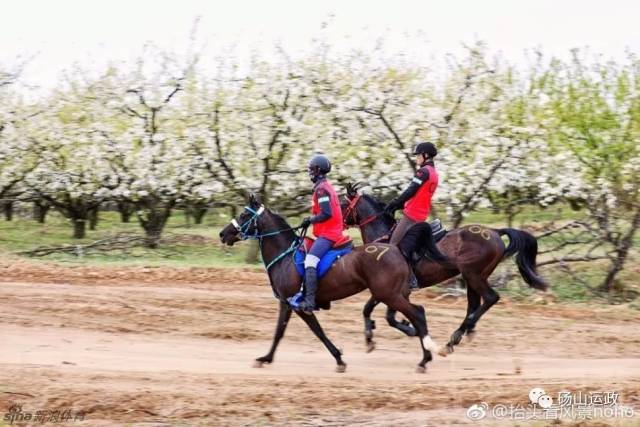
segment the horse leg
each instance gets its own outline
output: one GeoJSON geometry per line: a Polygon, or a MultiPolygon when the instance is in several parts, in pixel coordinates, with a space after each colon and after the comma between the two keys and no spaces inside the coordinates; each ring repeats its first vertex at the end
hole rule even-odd
{"type": "Polygon", "coordinates": [[[417,333],[414,327],[410,323],[403,319],[400,323],[395,319],[395,315],[397,311],[389,307],[388,306],[386,317],[386,319],[389,325],[399,330],[408,336],[412,337],[413,336],[417,336],[417,333]]]}
{"type": "Polygon", "coordinates": [[[423,374],[426,370],[426,364],[433,359],[432,351],[437,351],[437,346],[428,334],[425,311],[423,307],[419,305],[412,304],[404,297],[399,296],[385,303],[392,309],[400,311],[413,325],[420,339],[420,343],[423,353],[423,357],[417,367],[416,371],[423,374]]]}
{"type": "Polygon", "coordinates": [[[500,295],[493,289],[489,285],[486,279],[480,279],[475,283],[479,283],[475,291],[481,294],[483,302],[476,310],[467,317],[467,324],[466,326],[467,334],[474,333],[474,329],[481,316],[485,313],[495,304],[499,301],[500,295]]]}
{"type": "MultiPolygon", "coordinates": [[[[379,303],[375,298],[371,297],[363,309],[363,313],[365,325],[365,335],[366,351],[371,353],[375,348],[375,343],[373,340],[373,329],[375,329],[375,321],[370,317],[373,310],[379,303]]],[[[403,319],[400,323],[394,318],[397,311],[387,307],[386,319],[389,325],[399,330],[408,336],[417,336],[416,330],[411,324],[411,323],[403,319]]]]}
{"type": "Polygon", "coordinates": [[[485,313],[495,304],[499,301],[500,297],[498,293],[490,287],[486,278],[480,277],[467,277],[468,307],[468,313],[459,330],[464,330],[463,334],[456,331],[452,337],[453,344],[457,345],[462,337],[465,332],[470,339],[475,332],[475,327],[481,316],[485,313]],[[471,296],[473,292],[475,296],[473,306],[471,296]],[[480,300],[480,295],[482,298],[482,304],[478,304],[480,300]]]}
{"type": "Polygon", "coordinates": [[[323,343],[335,359],[337,363],[336,372],[345,372],[346,366],[341,357],[341,352],[334,345],[326,336],[319,323],[315,315],[316,314],[296,311],[296,315],[297,313],[309,327],[313,332],[323,343]]]}
{"type": "Polygon", "coordinates": [[[272,345],[267,355],[260,357],[255,360],[254,367],[261,367],[265,363],[269,364],[272,363],[275,351],[280,341],[284,335],[287,325],[291,315],[292,310],[288,304],[280,302],[278,320],[275,333],[273,340],[272,345]]]}
{"type": "Polygon", "coordinates": [[[375,349],[375,343],[373,340],[373,331],[375,328],[375,321],[371,319],[372,310],[380,303],[374,299],[376,298],[371,297],[364,306],[363,310],[363,314],[365,326],[365,336],[366,352],[369,353],[375,349]]]}
{"type": "Polygon", "coordinates": [[[448,354],[453,353],[454,349],[454,346],[459,344],[464,334],[473,334],[473,331],[468,329],[468,319],[471,313],[475,312],[480,305],[481,301],[480,295],[476,291],[474,288],[467,286],[467,298],[468,302],[466,315],[458,329],[452,334],[449,342],[441,350],[439,354],[444,357],[448,354]]]}

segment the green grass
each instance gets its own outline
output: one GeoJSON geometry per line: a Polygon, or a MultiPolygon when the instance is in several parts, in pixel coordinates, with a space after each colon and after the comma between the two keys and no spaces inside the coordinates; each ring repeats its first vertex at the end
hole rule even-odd
{"type": "MultiPolygon", "coordinates": [[[[555,205],[546,208],[542,208],[537,206],[528,206],[520,213],[515,216],[512,226],[517,228],[521,228],[529,224],[554,221],[558,222],[575,220],[583,218],[583,213],[574,211],[567,205],[555,205]]],[[[507,226],[507,219],[505,215],[500,213],[496,215],[492,210],[488,209],[478,209],[469,213],[464,219],[463,224],[480,224],[490,226],[507,226]]],[[[437,211],[442,213],[441,217],[444,221],[444,206],[436,206],[437,211]]]]}
{"type": "MultiPolygon", "coordinates": [[[[169,219],[162,236],[167,239],[176,238],[180,242],[169,245],[162,245],[156,250],[140,247],[135,248],[124,253],[115,251],[101,254],[88,254],[81,257],[69,254],[54,254],[41,258],[51,261],[66,263],[82,264],[133,265],[195,267],[225,267],[252,266],[262,269],[262,263],[247,264],[245,260],[250,243],[242,241],[231,247],[220,244],[218,233],[229,221],[228,213],[208,212],[202,225],[188,224],[182,211],[176,211],[169,219]],[[189,241],[189,236],[194,236],[193,242],[189,241]]],[[[0,251],[11,254],[44,246],[75,245],[83,245],[121,233],[143,236],[143,231],[134,215],[129,223],[121,223],[118,212],[100,212],[100,220],[95,231],[87,230],[85,239],[72,239],[72,224],[58,212],[52,212],[47,216],[45,224],[39,224],[31,219],[17,216],[11,221],[0,220],[0,251]]],[[[356,241],[360,242],[358,229],[352,229],[348,231],[356,241]]],[[[289,220],[292,225],[300,222],[300,217],[289,220]]]]}
{"type": "MultiPolygon", "coordinates": [[[[229,248],[219,243],[218,235],[224,220],[218,215],[208,215],[202,225],[187,225],[183,214],[179,211],[169,219],[164,233],[167,238],[178,237],[180,242],[169,247],[165,245],[156,250],[145,248],[135,248],[125,253],[116,251],[103,254],[92,254],[81,257],[68,254],[47,255],[44,259],[68,263],[88,263],[122,265],[140,265],[197,266],[245,266],[244,258],[248,245],[239,245],[229,248]],[[193,243],[189,242],[189,235],[205,237],[206,241],[195,239],[193,243]]],[[[39,224],[30,219],[15,217],[13,221],[0,221],[0,249],[6,253],[14,253],[43,246],[74,245],[83,245],[121,233],[144,235],[135,217],[128,223],[121,223],[118,214],[114,212],[101,212],[98,225],[95,231],[88,230],[85,239],[73,239],[71,223],[59,213],[48,214],[46,224],[39,224]]]]}

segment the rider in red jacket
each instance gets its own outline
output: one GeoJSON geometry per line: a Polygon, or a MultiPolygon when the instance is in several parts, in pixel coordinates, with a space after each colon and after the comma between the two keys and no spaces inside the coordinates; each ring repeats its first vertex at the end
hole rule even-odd
{"type": "Polygon", "coordinates": [[[402,239],[408,230],[416,223],[426,221],[430,211],[431,205],[431,200],[436,190],[438,183],[438,175],[433,160],[437,153],[436,147],[430,142],[418,143],[414,150],[416,164],[419,168],[416,172],[409,185],[403,193],[389,203],[384,212],[393,216],[396,210],[403,206],[403,217],[397,225],[390,239],[390,244],[397,245],[402,239]]]}
{"type": "Polygon", "coordinates": [[[331,165],[329,159],[323,155],[315,155],[308,164],[309,175],[314,185],[312,204],[312,216],[304,219],[301,226],[306,227],[313,224],[313,233],[316,238],[305,258],[305,276],[304,280],[305,296],[304,300],[295,308],[307,312],[312,312],[315,308],[315,298],[317,287],[317,266],[321,258],[332,248],[335,243],[343,238],[343,219],[338,197],[330,182],[326,179],[326,175],[331,171],[331,165]]]}

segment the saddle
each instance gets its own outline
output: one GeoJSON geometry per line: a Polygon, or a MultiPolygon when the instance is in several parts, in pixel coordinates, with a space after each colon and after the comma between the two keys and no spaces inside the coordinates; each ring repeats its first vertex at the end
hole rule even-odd
{"type": "Polygon", "coordinates": [[[429,222],[430,226],[431,226],[432,234],[436,243],[443,239],[444,238],[447,232],[447,231],[443,226],[439,218],[434,220],[429,222]]]}
{"type": "MultiPolygon", "coordinates": [[[[443,226],[439,218],[429,222],[430,227],[431,225],[432,234],[436,243],[443,239],[447,233],[447,230],[443,226]]],[[[384,235],[377,239],[372,242],[374,243],[388,243],[392,234],[397,224],[394,224],[388,234],[384,235]]]]}
{"type": "MultiPolygon", "coordinates": [[[[334,243],[333,247],[322,257],[317,267],[317,276],[319,281],[324,276],[339,258],[348,254],[353,250],[353,245],[350,236],[345,236],[344,238],[334,243]]],[[[306,236],[302,246],[294,253],[294,261],[298,274],[302,277],[304,277],[304,261],[306,254],[313,244],[313,239],[306,236]]]]}

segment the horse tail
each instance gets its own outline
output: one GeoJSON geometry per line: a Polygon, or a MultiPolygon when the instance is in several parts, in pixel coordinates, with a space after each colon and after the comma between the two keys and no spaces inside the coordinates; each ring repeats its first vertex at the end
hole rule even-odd
{"type": "Polygon", "coordinates": [[[448,262],[448,258],[439,250],[433,237],[432,230],[429,223],[424,222],[413,225],[408,231],[398,244],[398,246],[405,258],[412,264],[413,256],[415,254],[419,257],[425,256],[434,261],[442,263],[448,262]]]}
{"type": "Polygon", "coordinates": [[[548,289],[548,284],[538,273],[536,267],[536,259],[538,251],[538,246],[536,238],[531,234],[525,231],[509,228],[495,230],[501,235],[507,235],[509,239],[509,243],[505,250],[503,257],[504,258],[517,254],[515,260],[521,275],[526,283],[535,289],[544,290],[548,289]]]}

